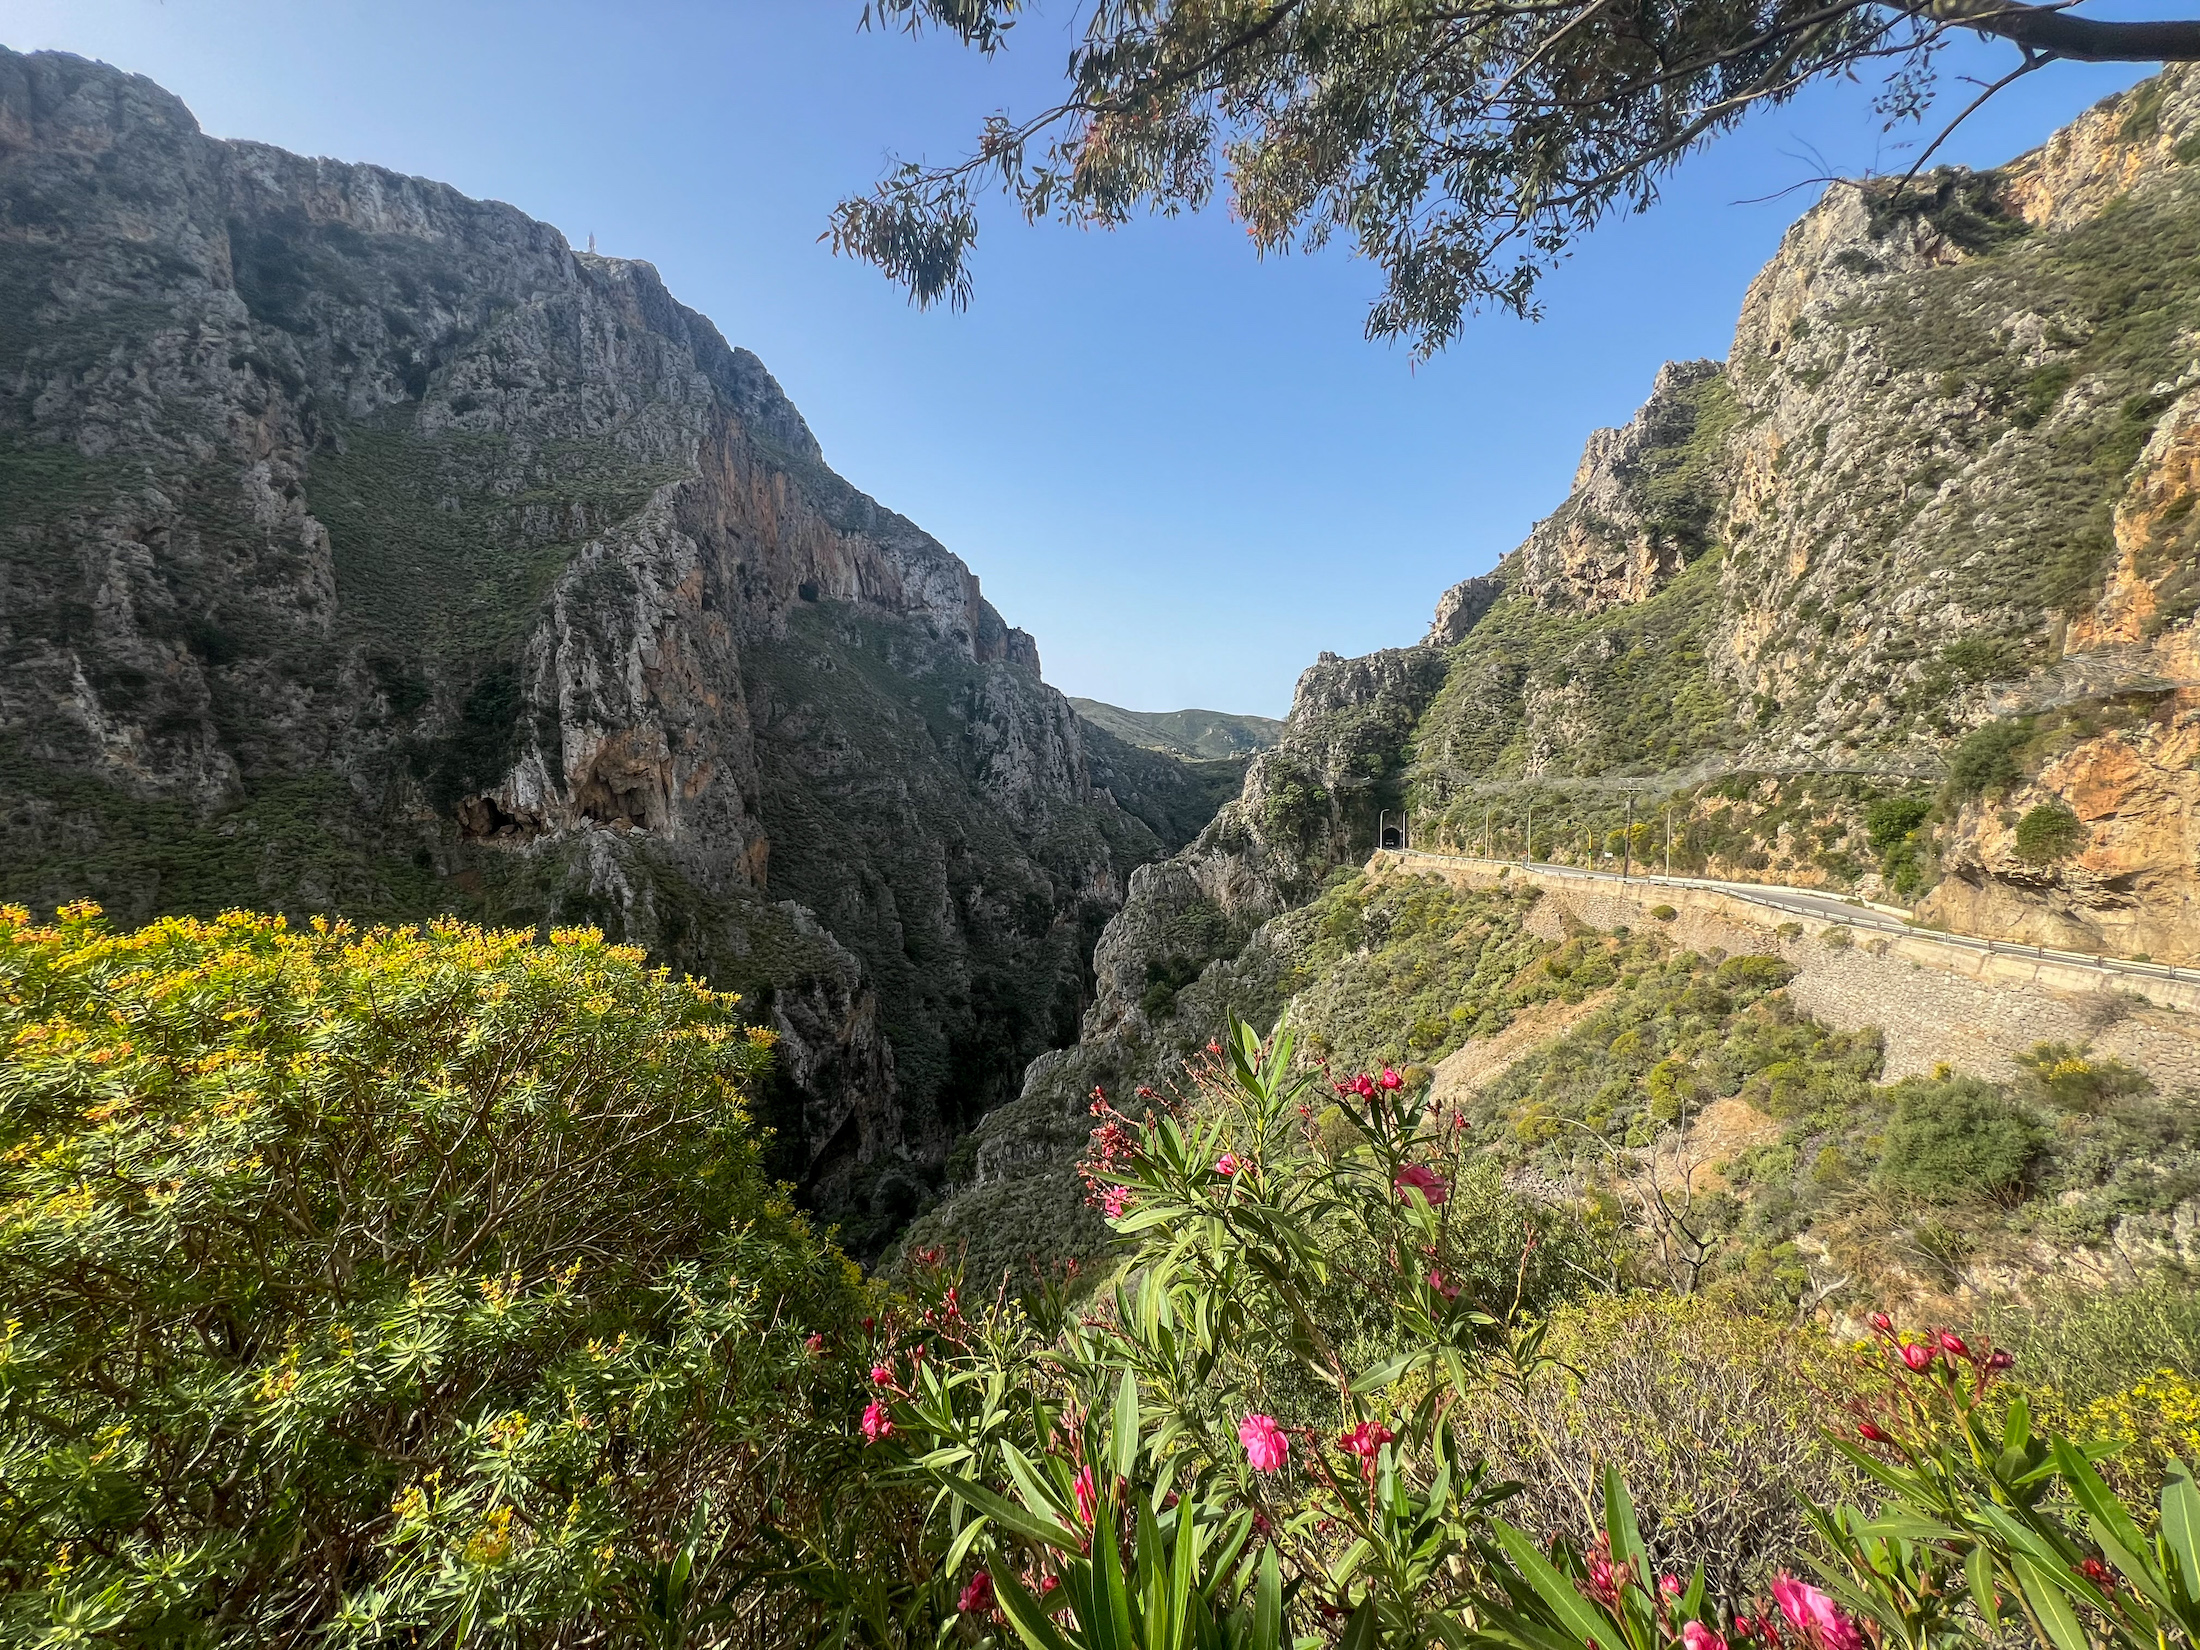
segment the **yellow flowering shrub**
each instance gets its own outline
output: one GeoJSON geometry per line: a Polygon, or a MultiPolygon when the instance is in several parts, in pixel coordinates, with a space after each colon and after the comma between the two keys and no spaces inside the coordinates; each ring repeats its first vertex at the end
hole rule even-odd
{"type": "Polygon", "coordinates": [[[2077,1418],[2079,1424],[2071,1429],[2102,1437],[2124,1438],[2149,1447],[2164,1447],[2188,1457],[2200,1456],[2200,1387],[2178,1372],[2165,1368],[2121,1394],[2093,1401],[2077,1418]]]}
{"type": "Polygon", "coordinates": [[[2035,1413],[2044,1429],[2083,1439],[2122,1442],[2124,1449],[2100,1464],[2103,1476],[2122,1493],[2140,1496],[2159,1476],[2164,1464],[2173,1457],[2189,1464],[2200,1459],[2200,1384],[2179,1371],[2165,1366],[2121,1390],[2078,1403],[2053,1388],[2030,1393],[2035,1413]]]}
{"type": "Polygon", "coordinates": [[[20,908],[0,911],[0,1593],[0,1634],[71,1643],[293,1639],[325,1628],[361,1641],[445,1637],[461,1623],[511,1639],[646,1620],[671,1547],[702,1542],[734,1575],[763,1542],[766,1508],[797,1516],[829,1463],[858,1374],[837,1341],[863,1299],[855,1270],[809,1230],[764,1176],[743,1098],[768,1068],[772,1035],[740,1023],[734,999],[657,970],[590,930],[535,937],[450,923],[363,931],[236,912],[115,932],[87,905],[37,925],[20,908]]]}

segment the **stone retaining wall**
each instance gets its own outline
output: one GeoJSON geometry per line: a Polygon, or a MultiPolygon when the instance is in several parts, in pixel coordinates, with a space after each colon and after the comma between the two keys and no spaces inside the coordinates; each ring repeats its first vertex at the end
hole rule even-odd
{"type": "Polygon", "coordinates": [[[1419,855],[1405,855],[1405,866],[1475,887],[1526,877],[1546,892],[1529,926],[1551,938],[1561,937],[1568,919],[1594,929],[1658,927],[1692,950],[1780,956],[1799,971],[1787,990],[1798,1008],[1839,1029],[1880,1028],[1885,1039],[1885,1080],[1929,1073],[1940,1064],[1998,1081],[2015,1075],[2014,1057],[2045,1041],[2084,1044],[2146,1072],[2162,1093],[2200,1089],[2200,1013],[2200,989],[2178,982],[2118,977],[2063,964],[1989,954],[1922,938],[1846,930],[1841,924],[1775,912],[1716,890],[1594,883],[1512,867],[1504,876],[1419,855]],[[1678,913],[1665,923],[1648,913],[1663,904],[1678,913]]]}

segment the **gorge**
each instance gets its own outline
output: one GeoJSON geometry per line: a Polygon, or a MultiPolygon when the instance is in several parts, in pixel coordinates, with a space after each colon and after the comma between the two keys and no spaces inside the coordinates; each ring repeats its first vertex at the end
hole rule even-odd
{"type": "Polygon", "coordinates": [[[1445,591],[1421,643],[1308,668],[1288,720],[1072,708],[952,552],[839,477],[764,365],[672,298],[649,265],[576,251],[548,225],[423,180],[203,136],[182,103],[145,80],[60,54],[0,55],[0,646],[0,897],[41,909],[88,897],[125,921],[241,905],[368,924],[450,915],[515,927],[592,925],[728,992],[779,1039],[763,1113],[783,1173],[868,1257],[901,1234],[964,1246],[979,1271],[1096,1249],[1105,1236],[1074,1174],[1089,1096],[1164,1084],[1231,1013],[1318,1019],[1332,1048],[1434,1069],[1512,1010],[1389,1021],[1341,988],[1340,889],[1386,810],[1410,810],[1418,842],[1513,855],[1540,817],[1539,855],[1584,860],[1675,842],[1686,868],[1911,905],[1922,924],[2170,962],[2200,962],[2194,447],[2200,420],[2200,87],[2176,70],[2110,102],[2001,171],[1831,188],[1749,289],[1727,360],[1671,363],[1632,422],[1589,439],[1569,498],[1496,568],[1445,591]]]}

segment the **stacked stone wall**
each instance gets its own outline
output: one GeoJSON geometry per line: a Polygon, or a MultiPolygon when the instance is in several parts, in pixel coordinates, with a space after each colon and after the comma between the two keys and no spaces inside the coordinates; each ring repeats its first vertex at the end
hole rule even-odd
{"type": "MultiPolygon", "coordinates": [[[[1511,867],[1503,878],[1533,880],[1545,893],[1529,927],[1551,939],[1570,929],[1656,928],[1691,950],[1779,956],[1798,970],[1787,991],[1798,1008],[1836,1029],[1879,1028],[1885,1041],[1885,1080],[1928,1074],[1941,1065],[1996,1081],[2016,1076],[2015,1058],[2045,1041],[2089,1046],[2095,1055],[2116,1058],[2147,1073],[2160,1093],[2200,1092],[2200,1015],[2193,988],[2168,981],[2136,980],[2046,961],[1987,954],[1913,935],[1876,934],[1828,921],[1784,915],[1714,890],[1596,882],[1511,867]],[[1676,913],[1663,921],[1650,913],[1662,906],[1676,913]]],[[[1404,867],[1483,887],[1500,880],[1498,873],[1411,854],[1404,867]]]]}

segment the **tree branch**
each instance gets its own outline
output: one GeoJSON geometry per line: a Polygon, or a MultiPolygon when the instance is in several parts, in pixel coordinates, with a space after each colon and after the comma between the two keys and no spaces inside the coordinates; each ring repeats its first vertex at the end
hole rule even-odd
{"type": "Polygon", "coordinates": [[[2032,51],[2068,59],[2101,62],[2200,62],[2200,20],[2110,21],[2075,16],[2062,5],[2033,5],[2014,0],[1926,0],[1916,9],[1936,21],[1967,26],[2009,40],[2032,51]]]}

